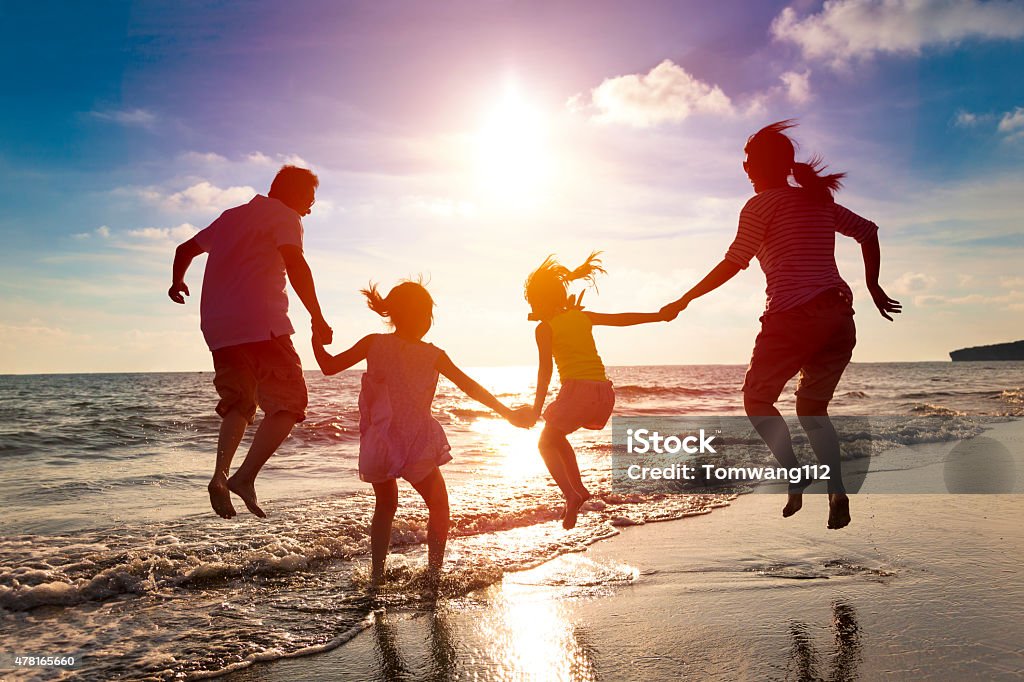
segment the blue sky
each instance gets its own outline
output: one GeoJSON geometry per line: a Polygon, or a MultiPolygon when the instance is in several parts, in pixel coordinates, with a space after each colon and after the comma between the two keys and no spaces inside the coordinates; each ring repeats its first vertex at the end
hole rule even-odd
{"type": "MultiPolygon", "coordinates": [[[[440,306],[431,339],[465,365],[531,364],[535,355],[520,286],[527,273],[551,251],[571,262],[602,248],[609,274],[587,298],[593,310],[655,309],[692,285],[725,251],[750,188],[740,168],[745,137],[773,120],[797,116],[801,158],[816,152],[850,177],[837,200],[881,225],[883,285],[906,305],[903,318],[890,325],[869,308],[856,244],[839,244],[840,269],[858,294],[860,341],[855,361],[944,359],[949,349],[1024,337],[1024,238],[1020,229],[1024,172],[1024,5],[1015,2],[839,0],[827,3],[669,2],[213,3],[0,4],[0,49],[8,76],[0,100],[0,186],[3,278],[0,305],[0,372],[198,370],[210,365],[197,324],[202,261],[188,275],[194,298],[182,308],[165,299],[173,247],[229,207],[265,190],[281,162],[306,163],[322,176],[317,206],[306,220],[306,247],[325,309],[340,344],[379,329],[379,322],[363,308],[356,291],[370,279],[386,283],[423,272],[440,306]]],[[[748,357],[763,300],[763,278],[756,265],[669,325],[600,332],[599,348],[609,364],[742,363],[748,357]]],[[[298,344],[307,360],[308,318],[293,299],[298,344]]]]}

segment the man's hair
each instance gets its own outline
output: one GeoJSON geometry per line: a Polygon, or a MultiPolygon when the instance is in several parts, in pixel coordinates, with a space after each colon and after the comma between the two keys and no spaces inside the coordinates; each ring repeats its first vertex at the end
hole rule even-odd
{"type": "Polygon", "coordinates": [[[299,197],[311,188],[316,189],[319,185],[319,179],[311,170],[291,165],[284,165],[277,173],[270,187],[269,196],[280,200],[290,205],[294,199],[299,197]]]}

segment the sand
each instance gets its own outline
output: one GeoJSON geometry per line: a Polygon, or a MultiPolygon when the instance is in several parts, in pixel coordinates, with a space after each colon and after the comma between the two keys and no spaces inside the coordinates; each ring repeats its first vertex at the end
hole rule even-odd
{"type": "MultiPolygon", "coordinates": [[[[1021,495],[930,495],[869,493],[874,484],[891,490],[891,476],[943,476],[941,467],[922,467],[913,472],[873,473],[852,503],[853,523],[843,531],[826,530],[826,498],[808,495],[803,510],[791,519],[781,519],[784,495],[743,495],[729,507],[704,516],[622,529],[622,534],[527,571],[507,575],[500,583],[463,597],[439,600],[434,608],[376,612],[373,625],[338,648],[322,654],[257,665],[229,676],[232,680],[377,679],[584,680],[747,679],[1020,679],[1024,674],[1024,631],[1019,624],[1024,605],[1024,537],[1020,522],[1024,499],[1021,495]]],[[[1021,422],[1004,428],[1003,438],[1020,445],[1021,422]]],[[[1012,447],[1020,464],[1022,448],[1012,447]]]]}

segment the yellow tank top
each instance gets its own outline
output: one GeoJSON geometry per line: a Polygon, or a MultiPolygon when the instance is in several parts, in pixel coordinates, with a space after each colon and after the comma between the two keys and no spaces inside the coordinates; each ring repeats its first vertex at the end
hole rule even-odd
{"type": "Polygon", "coordinates": [[[605,369],[596,349],[592,333],[592,323],[585,313],[577,309],[570,309],[555,316],[549,322],[553,332],[552,351],[561,382],[571,379],[598,381],[607,381],[605,369]]]}

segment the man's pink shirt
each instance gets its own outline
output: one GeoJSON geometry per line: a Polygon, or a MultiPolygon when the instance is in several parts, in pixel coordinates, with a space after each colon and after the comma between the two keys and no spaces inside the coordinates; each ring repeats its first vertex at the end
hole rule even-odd
{"type": "Polygon", "coordinates": [[[204,276],[201,303],[201,328],[210,350],[246,343],[269,340],[273,337],[294,334],[294,329],[287,315],[286,270],[283,258],[278,249],[284,245],[302,247],[303,229],[299,214],[277,199],[257,195],[247,204],[227,210],[215,221],[196,235],[195,241],[202,250],[209,254],[204,276]]]}

